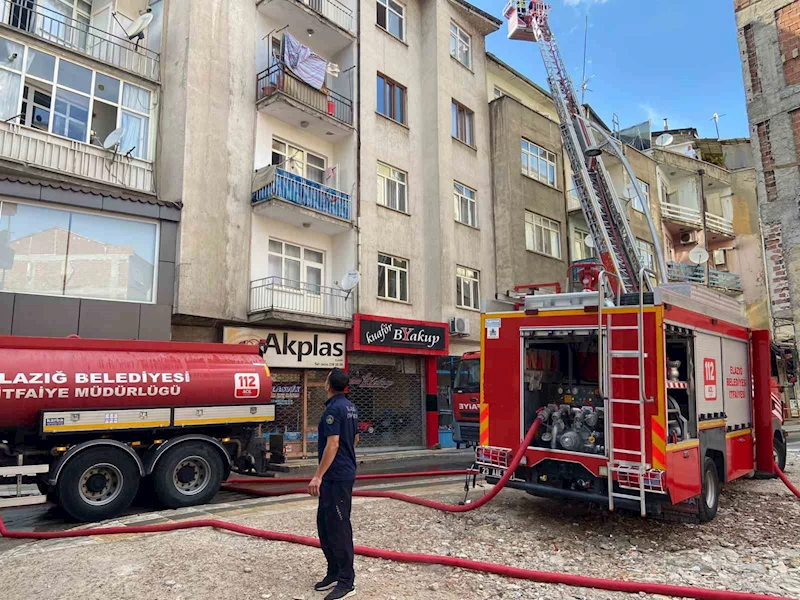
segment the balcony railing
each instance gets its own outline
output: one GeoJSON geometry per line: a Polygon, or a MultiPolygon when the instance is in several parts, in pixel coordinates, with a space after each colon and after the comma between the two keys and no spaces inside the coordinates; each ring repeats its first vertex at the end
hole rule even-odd
{"type": "Polygon", "coordinates": [[[299,102],[347,125],[353,125],[353,112],[352,101],[341,95],[331,90],[318,90],[304,82],[294,74],[281,63],[277,63],[257,75],[257,103],[277,93],[283,93],[299,102]]]}
{"type": "MultiPolygon", "coordinates": [[[[706,280],[705,275],[705,267],[701,265],[691,265],[675,262],[667,262],[669,281],[690,282],[701,284],[705,284],[706,280]]],[[[740,292],[743,290],[740,275],[718,270],[709,269],[709,286],[730,291],[740,292]]]]}
{"type": "Polygon", "coordinates": [[[140,46],[137,48],[134,42],[64,16],[38,3],[20,0],[0,0],[0,22],[6,25],[115,67],[127,70],[152,80],[159,81],[159,54],[140,46]]]}
{"type": "Polygon", "coordinates": [[[352,10],[345,6],[335,0],[300,0],[305,4],[315,11],[334,23],[350,32],[354,31],[354,23],[352,10]]]}
{"type": "Polygon", "coordinates": [[[313,315],[323,317],[347,320],[352,318],[353,311],[352,302],[352,295],[346,291],[277,277],[269,277],[250,282],[249,314],[274,310],[313,315]]]}
{"type": "Polygon", "coordinates": [[[671,281],[684,281],[703,284],[705,281],[705,268],[698,265],[691,265],[675,262],[667,262],[668,272],[668,279],[671,281]]]}
{"type": "Polygon", "coordinates": [[[281,169],[276,169],[274,180],[261,189],[253,192],[252,199],[253,204],[277,198],[342,220],[351,221],[351,201],[349,195],[300,176],[281,169]]]}
{"type": "Polygon", "coordinates": [[[72,175],[108,184],[152,193],[154,189],[153,164],[140,159],[122,156],[95,146],[64,138],[14,123],[0,121],[0,157],[40,168],[72,175]]]}
{"type": "Polygon", "coordinates": [[[706,213],[706,227],[710,230],[727,236],[734,237],[735,235],[732,220],[707,212],[706,213]]]}
{"type": "Polygon", "coordinates": [[[740,275],[718,270],[709,270],[709,286],[732,291],[742,291],[741,275],[740,275]]]}
{"type": "Polygon", "coordinates": [[[662,218],[667,220],[674,221],[694,226],[698,228],[702,227],[702,222],[701,211],[696,209],[665,202],[661,202],[662,218]]]}

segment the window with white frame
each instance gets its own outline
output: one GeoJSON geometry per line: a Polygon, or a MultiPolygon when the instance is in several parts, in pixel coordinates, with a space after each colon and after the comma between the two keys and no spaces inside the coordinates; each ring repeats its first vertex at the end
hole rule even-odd
{"type": "Polygon", "coordinates": [[[101,146],[110,133],[121,127],[122,131],[118,149],[120,153],[143,159],[150,159],[153,155],[151,129],[154,125],[153,114],[153,92],[147,89],[44,52],[0,37],[0,89],[4,91],[0,96],[0,120],[18,120],[20,124],[81,142],[101,146]]]}
{"type": "Polygon", "coordinates": [[[392,0],[376,0],[377,20],[377,25],[395,37],[401,40],[405,40],[405,7],[401,4],[392,0]]]}
{"type": "Polygon", "coordinates": [[[60,209],[34,203],[0,200],[0,290],[10,292],[154,303],[155,298],[159,235],[157,222],[116,216],[90,211],[60,209]]]}
{"type": "Polygon", "coordinates": [[[497,86],[494,86],[493,92],[494,96],[495,99],[500,98],[504,96],[506,96],[516,100],[516,97],[501,88],[497,86]]]}
{"type": "Polygon", "coordinates": [[[326,158],[275,137],[272,139],[272,156],[271,163],[279,168],[323,185],[327,185],[326,178],[326,158]]]}
{"type": "Polygon", "coordinates": [[[541,182],[554,187],[556,186],[556,155],[526,139],[522,138],[521,143],[521,163],[522,173],[541,182]]]}
{"type": "Polygon", "coordinates": [[[384,163],[377,162],[377,204],[402,212],[408,213],[407,193],[407,174],[384,163]]]}
{"type": "Polygon", "coordinates": [[[464,31],[461,27],[451,22],[450,27],[450,55],[468,68],[471,68],[471,36],[464,31]]]}
{"type": "Polygon", "coordinates": [[[470,146],[474,146],[474,133],[473,135],[474,112],[454,100],[452,100],[451,108],[452,118],[452,137],[453,137],[470,146]]]}
{"type": "Polygon", "coordinates": [[[473,227],[477,227],[476,193],[473,189],[454,181],[454,197],[455,219],[461,223],[473,227]]]}
{"type": "Polygon", "coordinates": [[[655,248],[652,243],[637,238],[637,244],[642,266],[656,272],[655,248]]]}
{"type": "Polygon", "coordinates": [[[576,228],[575,227],[573,237],[573,260],[583,260],[595,257],[594,247],[587,246],[586,241],[589,240],[593,245],[591,234],[587,231],[576,228]]]}
{"type": "Polygon", "coordinates": [[[409,283],[408,279],[409,269],[409,264],[407,260],[380,253],[378,255],[378,297],[384,299],[408,302],[409,296],[409,283]]]}
{"type": "Polygon", "coordinates": [[[268,275],[273,285],[300,290],[314,294],[319,294],[322,285],[324,272],[324,255],[321,251],[274,239],[269,239],[268,246],[268,275]]]}
{"type": "MultiPolygon", "coordinates": [[[[632,201],[631,205],[633,209],[639,212],[644,212],[644,207],[633,187],[631,186],[630,190],[632,201]]],[[[637,178],[637,182],[644,198],[644,202],[649,206],[650,194],[650,189],[649,184],[637,178]]]]}
{"type": "Polygon", "coordinates": [[[457,266],[456,273],[456,303],[457,307],[479,310],[480,306],[479,279],[479,271],[467,267],[457,266]]]}
{"type": "Polygon", "coordinates": [[[542,216],[526,210],[525,217],[526,249],[558,259],[561,259],[561,231],[559,222],[542,216]]]}

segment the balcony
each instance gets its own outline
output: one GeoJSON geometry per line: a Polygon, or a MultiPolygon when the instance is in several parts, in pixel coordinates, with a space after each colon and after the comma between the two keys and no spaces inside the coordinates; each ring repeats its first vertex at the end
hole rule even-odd
{"type": "Polygon", "coordinates": [[[136,158],[123,156],[96,146],[72,140],[9,122],[0,122],[0,158],[20,163],[24,165],[67,174],[117,187],[123,187],[147,193],[154,193],[153,163],[136,158]]]}
{"type": "Polygon", "coordinates": [[[267,167],[264,179],[257,177],[256,182],[257,189],[252,192],[252,203],[255,211],[264,216],[292,224],[296,227],[308,228],[329,235],[336,235],[351,226],[351,200],[349,195],[282,169],[267,167]]]}
{"type": "Polygon", "coordinates": [[[702,220],[701,211],[696,209],[666,202],[661,202],[662,219],[670,223],[676,224],[682,231],[689,230],[702,230],[702,220]]]}
{"type": "Polygon", "coordinates": [[[333,56],[355,41],[355,19],[352,10],[336,0],[271,0],[259,4],[258,11],[274,23],[291,23],[294,36],[299,33],[305,36],[308,29],[313,31],[313,42],[315,47],[327,56],[333,56]]]}
{"type": "Polygon", "coordinates": [[[275,277],[268,277],[251,282],[248,314],[251,322],[266,320],[295,320],[307,322],[309,317],[327,321],[337,321],[340,323],[321,322],[315,323],[350,328],[353,311],[353,299],[351,294],[341,289],[321,286],[275,277]]]}
{"type": "Polygon", "coordinates": [[[351,100],[332,90],[324,89],[318,90],[304,82],[282,64],[278,63],[257,74],[257,108],[295,127],[301,126],[316,135],[334,143],[353,131],[353,106],[351,100]]]}
{"type": "Polygon", "coordinates": [[[37,3],[14,0],[0,0],[0,23],[4,26],[23,32],[90,58],[154,81],[159,81],[160,58],[159,54],[140,46],[129,40],[66,17],[37,3]]]}
{"type": "MultiPolygon", "coordinates": [[[[705,284],[705,274],[706,268],[702,265],[692,265],[674,262],[668,262],[668,280],[678,282],[688,282],[700,284],[705,284]]],[[[738,294],[743,291],[740,275],[712,269],[709,272],[709,287],[717,288],[723,291],[738,294]]]]}
{"type": "Polygon", "coordinates": [[[706,227],[710,234],[710,238],[712,241],[716,239],[729,239],[735,237],[735,232],[733,226],[732,220],[707,212],[706,215],[706,227]]]}

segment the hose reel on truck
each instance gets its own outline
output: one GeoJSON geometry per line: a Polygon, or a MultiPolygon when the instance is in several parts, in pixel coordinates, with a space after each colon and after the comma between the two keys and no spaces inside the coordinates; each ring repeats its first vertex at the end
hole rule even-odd
{"type": "Polygon", "coordinates": [[[118,514],[130,504],[142,482],[163,505],[172,508],[209,502],[232,470],[244,473],[263,473],[271,468],[259,427],[274,420],[275,408],[270,402],[271,378],[258,346],[227,346],[218,344],[0,337],[0,477],[16,477],[18,497],[32,477],[42,495],[0,500],[1,504],[41,502],[46,496],[79,520],[99,520],[118,514]]]}

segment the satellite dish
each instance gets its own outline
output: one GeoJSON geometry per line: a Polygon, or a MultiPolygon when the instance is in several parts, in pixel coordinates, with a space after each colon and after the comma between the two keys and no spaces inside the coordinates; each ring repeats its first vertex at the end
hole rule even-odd
{"type": "Polygon", "coordinates": [[[704,248],[699,246],[692,249],[689,253],[689,260],[693,263],[697,265],[707,262],[709,258],[709,252],[704,248]]]}
{"type": "Polygon", "coordinates": [[[593,239],[591,236],[586,236],[584,239],[584,243],[587,248],[593,249],[595,246],[593,239]]]}
{"type": "Polygon", "coordinates": [[[359,284],[360,280],[360,273],[354,270],[346,273],[341,279],[339,283],[339,287],[343,290],[348,292],[352,290],[359,284]]]}
{"type": "Polygon", "coordinates": [[[105,139],[102,144],[104,149],[111,150],[119,145],[122,137],[124,133],[124,129],[120,127],[111,132],[105,139]]]}
{"type": "Polygon", "coordinates": [[[655,141],[655,146],[662,148],[671,145],[674,141],[674,135],[666,133],[657,137],[655,141]]]}
{"type": "Polygon", "coordinates": [[[143,39],[144,35],[143,34],[154,18],[149,8],[148,11],[141,15],[131,24],[130,28],[126,33],[129,40],[133,40],[134,38],[143,39]]]}

